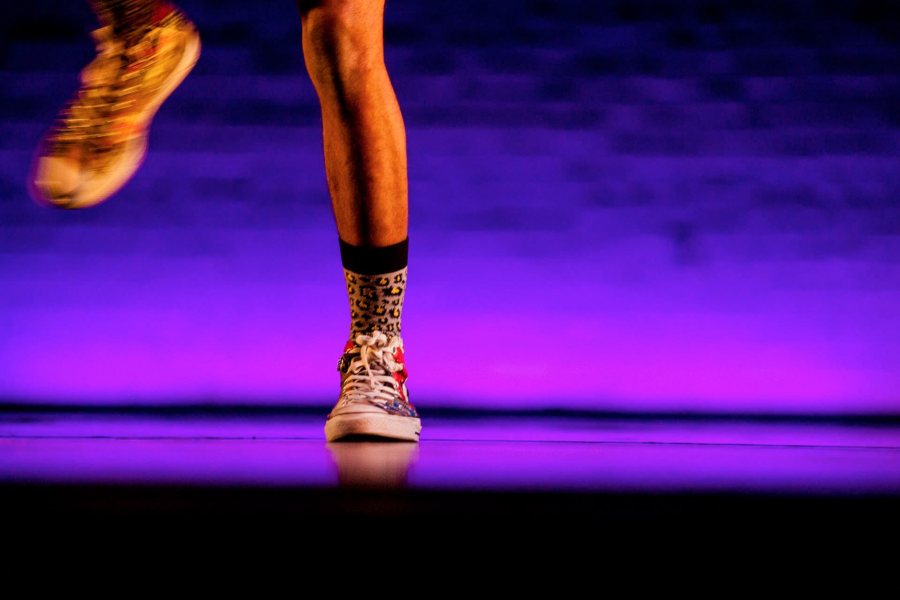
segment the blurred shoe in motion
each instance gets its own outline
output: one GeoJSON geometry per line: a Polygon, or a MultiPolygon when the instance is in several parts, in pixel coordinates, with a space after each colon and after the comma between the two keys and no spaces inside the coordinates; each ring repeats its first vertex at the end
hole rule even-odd
{"type": "Polygon", "coordinates": [[[115,35],[112,26],[106,25],[91,32],[98,54],[80,73],[81,87],[61,110],[56,121],[41,140],[35,153],[29,175],[28,188],[34,200],[41,204],[62,208],[82,208],[95,205],[107,199],[127,183],[143,162],[147,149],[149,128],[153,118],[162,104],[192,70],[200,55],[200,38],[196,27],[181,9],[171,5],[166,12],[157,16],[128,41],[115,35]]]}

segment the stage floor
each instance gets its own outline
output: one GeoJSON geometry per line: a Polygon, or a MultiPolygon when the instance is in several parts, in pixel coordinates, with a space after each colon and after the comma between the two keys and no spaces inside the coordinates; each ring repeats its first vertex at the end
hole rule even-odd
{"type": "Polygon", "coordinates": [[[724,524],[740,523],[749,528],[808,525],[895,528],[900,506],[900,427],[896,424],[852,424],[718,420],[587,419],[552,417],[424,417],[421,444],[360,441],[325,443],[323,434],[324,414],[141,414],[7,412],[0,414],[0,494],[6,513],[42,521],[53,519],[106,524],[126,522],[227,521],[231,525],[261,521],[312,525],[322,521],[396,523],[411,516],[436,526],[532,519],[533,524],[593,526],[672,525],[712,530],[724,524]]]}
{"type": "Polygon", "coordinates": [[[900,426],[705,420],[664,420],[501,417],[463,418],[424,418],[421,444],[360,441],[325,443],[323,431],[324,415],[230,415],[56,414],[19,412],[0,414],[0,479],[4,484],[27,483],[198,484],[309,487],[355,485],[436,489],[667,492],[743,492],[838,495],[867,493],[900,494],[900,426]]]}

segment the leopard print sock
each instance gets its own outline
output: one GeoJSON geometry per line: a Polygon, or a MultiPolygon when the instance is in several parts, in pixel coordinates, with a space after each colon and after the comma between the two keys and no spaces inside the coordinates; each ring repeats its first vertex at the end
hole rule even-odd
{"type": "Polygon", "coordinates": [[[401,334],[401,317],[407,277],[407,267],[382,274],[360,274],[343,267],[350,302],[351,316],[350,338],[354,338],[359,333],[370,333],[376,329],[383,331],[388,337],[401,334]]]}

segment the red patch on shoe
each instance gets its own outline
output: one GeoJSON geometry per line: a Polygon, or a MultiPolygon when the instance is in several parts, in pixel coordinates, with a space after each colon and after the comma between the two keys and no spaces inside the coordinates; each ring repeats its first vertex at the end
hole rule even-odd
{"type": "Polygon", "coordinates": [[[168,15],[174,10],[174,6],[168,2],[162,1],[157,4],[152,19],[154,23],[158,22],[168,15]]]}
{"type": "Polygon", "coordinates": [[[410,404],[404,392],[402,380],[398,378],[398,373],[394,373],[393,375],[395,379],[398,383],[397,388],[399,395],[403,402],[410,404]]]}

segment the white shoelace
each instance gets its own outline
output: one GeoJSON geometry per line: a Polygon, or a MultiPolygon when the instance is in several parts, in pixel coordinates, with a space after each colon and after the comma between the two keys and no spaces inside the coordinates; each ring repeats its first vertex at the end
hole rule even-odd
{"type": "Polygon", "coordinates": [[[342,396],[345,404],[359,401],[373,403],[380,401],[392,401],[398,398],[397,383],[391,373],[403,367],[393,359],[393,354],[399,344],[399,337],[394,337],[389,345],[386,334],[380,331],[376,331],[371,335],[359,333],[354,340],[360,348],[359,355],[351,360],[342,391],[342,396]]]}

